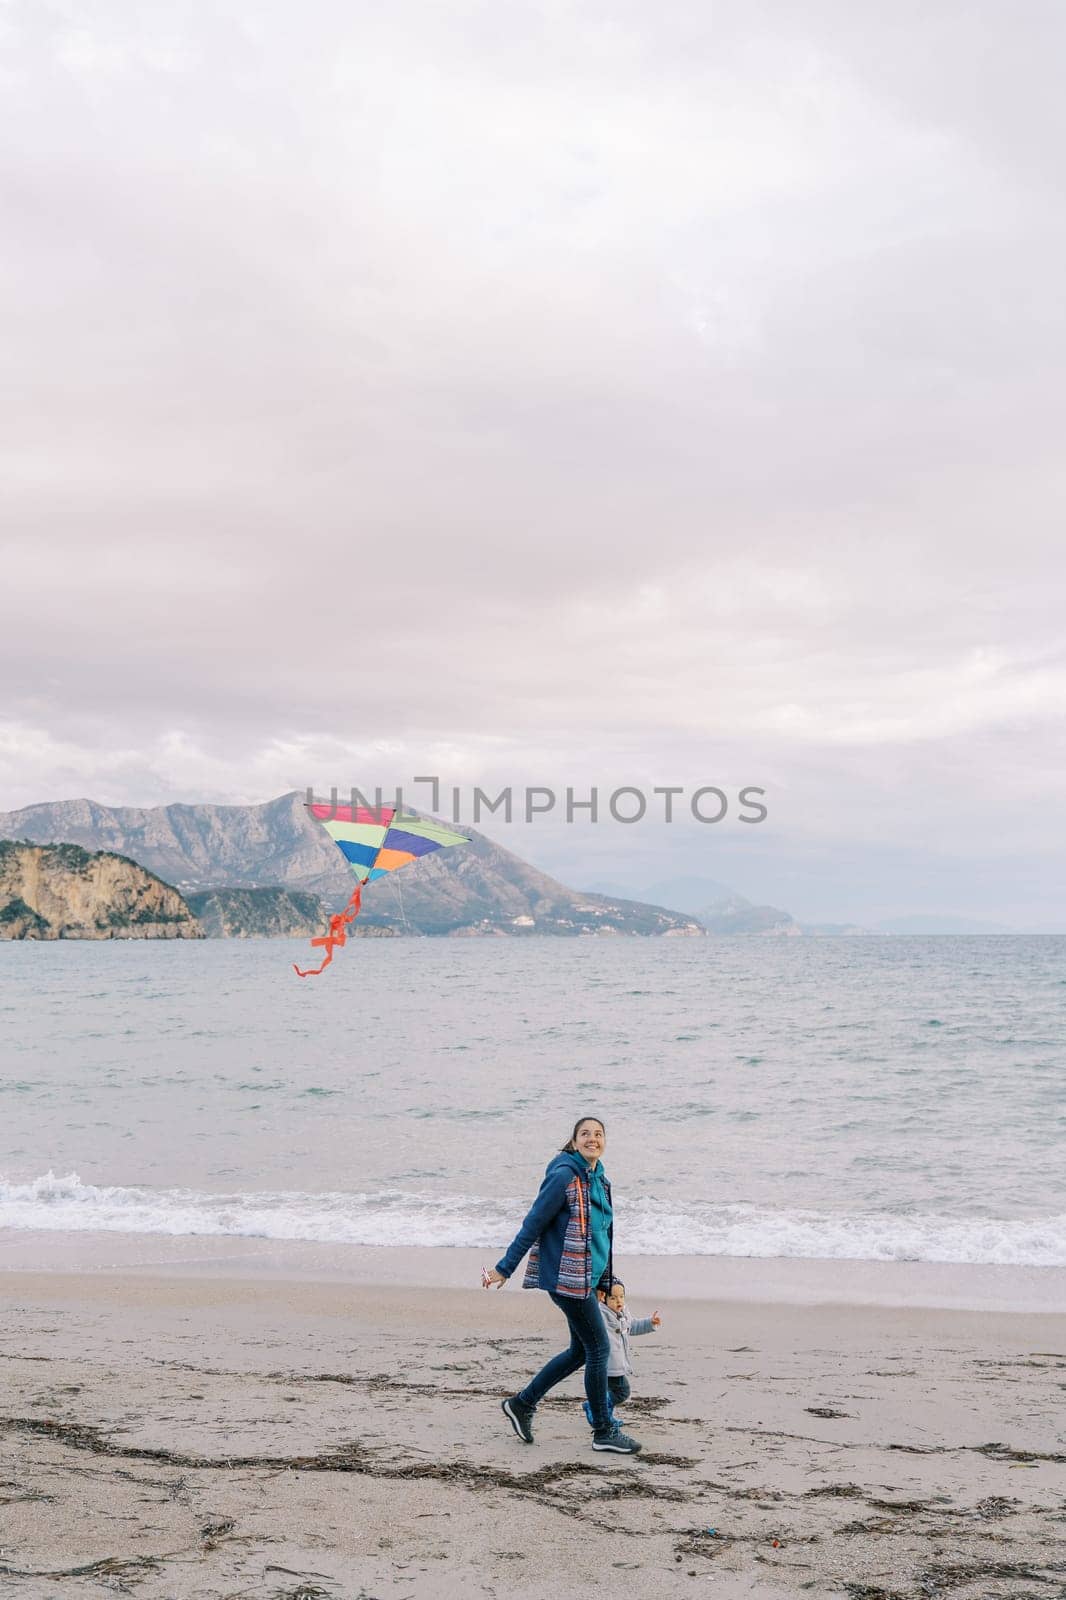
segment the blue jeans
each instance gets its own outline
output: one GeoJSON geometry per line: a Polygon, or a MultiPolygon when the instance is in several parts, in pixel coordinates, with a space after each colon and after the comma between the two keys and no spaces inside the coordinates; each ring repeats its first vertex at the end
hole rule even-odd
{"type": "Polygon", "coordinates": [[[591,1413],[592,1425],[596,1431],[605,1431],[611,1424],[608,1402],[607,1375],[609,1344],[597,1297],[594,1293],[582,1300],[561,1296],[549,1290],[549,1297],[567,1318],[572,1342],[567,1350],[552,1358],[516,1397],[524,1404],[534,1409],[551,1388],[584,1367],[585,1371],[585,1391],[591,1413]]]}
{"type": "MultiPolygon", "coordinates": [[[[608,1409],[609,1417],[612,1423],[616,1420],[615,1413],[616,1404],[623,1404],[630,1398],[631,1388],[627,1377],[623,1375],[608,1376],[608,1409]]],[[[592,1412],[587,1400],[583,1408],[588,1422],[592,1425],[592,1412]]]]}

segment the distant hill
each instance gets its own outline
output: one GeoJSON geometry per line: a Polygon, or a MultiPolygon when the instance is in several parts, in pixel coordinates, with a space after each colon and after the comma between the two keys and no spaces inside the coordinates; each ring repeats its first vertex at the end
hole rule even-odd
{"type": "MultiPolygon", "coordinates": [[[[641,893],[654,902],[695,916],[710,934],[723,936],[744,935],[798,935],[810,931],[800,926],[789,912],[771,906],[754,904],[728,886],[713,879],[695,876],[660,881],[641,888],[641,893]]],[[[608,890],[617,886],[597,885],[608,890]]]]}
{"type": "Polygon", "coordinates": [[[328,914],[318,896],[305,891],[275,887],[256,888],[223,888],[190,892],[186,898],[206,937],[258,938],[315,936],[325,931],[328,925],[328,914]]]}
{"type": "Polygon", "coordinates": [[[129,858],[106,851],[93,853],[72,843],[40,845],[28,841],[4,839],[0,840],[0,938],[39,940],[76,939],[106,940],[120,938],[155,939],[198,938],[203,936],[194,916],[180,893],[129,858]]]}
{"type": "MultiPolygon", "coordinates": [[[[354,881],[334,843],[304,809],[303,796],[293,792],[263,804],[246,806],[174,805],[152,808],[108,807],[87,799],[34,805],[0,817],[0,831],[44,842],[67,840],[89,848],[119,850],[189,895],[205,891],[266,888],[303,891],[319,897],[329,911],[348,900],[354,881]]],[[[463,935],[593,934],[702,935],[703,929],[691,915],[620,897],[573,891],[480,834],[469,830],[471,843],[432,855],[368,887],[355,931],[463,935]]],[[[224,921],[222,903],[215,903],[219,920],[224,921]]]]}
{"type": "MultiPolygon", "coordinates": [[[[742,935],[831,937],[865,935],[870,931],[855,924],[827,923],[801,923],[788,911],[772,906],[753,903],[720,881],[698,876],[673,878],[635,887],[642,897],[655,903],[695,915],[710,934],[718,936],[738,936],[742,935]]],[[[604,893],[622,893],[618,884],[599,882],[593,887],[604,893]]]]}
{"type": "Polygon", "coordinates": [[[780,936],[801,936],[805,931],[788,912],[775,907],[743,903],[726,909],[708,908],[699,916],[710,933],[721,935],[746,934],[780,936]]]}

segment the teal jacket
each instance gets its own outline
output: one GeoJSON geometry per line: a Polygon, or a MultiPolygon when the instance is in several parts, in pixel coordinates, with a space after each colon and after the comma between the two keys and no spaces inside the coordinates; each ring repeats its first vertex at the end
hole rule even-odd
{"type": "MultiPolygon", "coordinates": [[[[565,1151],[554,1157],[547,1167],[540,1191],[510,1246],[495,1268],[508,1279],[528,1252],[529,1259],[522,1287],[544,1289],[565,1297],[586,1298],[601,1286],[605,1287],[613,1280],[613,1216],[608,1225],[607,1266],[595,1285],[592,1281],[592,1210],[589,1167],[581,1156],[565,1151]]],[[[602,1182],[607,1204],[611,1206],[610,1182],[603,1173],[602,1182]]]]}

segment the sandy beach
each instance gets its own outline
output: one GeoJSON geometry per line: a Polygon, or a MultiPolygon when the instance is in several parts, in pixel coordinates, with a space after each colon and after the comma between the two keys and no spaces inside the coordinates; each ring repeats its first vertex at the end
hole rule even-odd
{"type": "Polygon", "coordinates": [[[738,1298],[668,1298],[633,1271],[633,1311],[663,1310],[663,1330],[637,1343],[634,1395],[624,1415],[645,1448],[638,1460],[593,1454],[574,1379],[539,1409],[534,1446],[516,1440],[497,1403],[560,1346],[560,1319],[543,1295],[434,1285],[434,1275],[474,1264],[469,1252],[423,1252],[422,1284],[258,1273],[221,1259],[30,1273],[8,1255],[0,1283],[3,1298],[0,1508],[0,1566],[6,1592],[22,1597],[137,1595],[140,1599],[401,1600],[512,1594],[547,1600],[602,1583],[632,1596],[708,1592],[723,1596],[838,1594],[868,1600],[1066,1595],[1066,1320],[1059,1314],[738,1298]]]}

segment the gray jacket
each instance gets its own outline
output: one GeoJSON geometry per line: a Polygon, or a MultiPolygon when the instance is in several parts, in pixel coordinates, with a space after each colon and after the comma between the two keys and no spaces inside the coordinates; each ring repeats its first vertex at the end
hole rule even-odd
{"type": "Polygon", "coordinates": [[[625,1307],[619,1316],[601,1301],[600,1309],[607,1332],[610,1346],[608,1365],[608,1377],[632,1375],[633,1369],[630,1358],[630,1337],[646,1334],[654,1331],[651,1317],[633,1320],[625,1307]]]}

